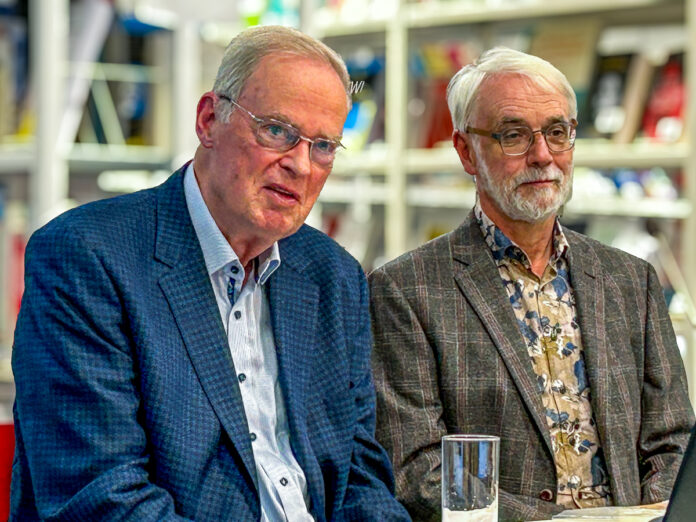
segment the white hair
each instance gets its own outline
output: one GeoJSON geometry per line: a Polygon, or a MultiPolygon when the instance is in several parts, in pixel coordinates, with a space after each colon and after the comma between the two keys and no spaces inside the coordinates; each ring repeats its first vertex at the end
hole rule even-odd
{"type": "Polygon", "coordinates": [[[577,118],[577,102],[575,92],[564,74],[550,63],[538,57],[508,48],[500,46],[488,50],[483,53],[471,64],[465,66],[456,73],[450,81],[447,90],[447,102],[452,118],[454,129],[463,130],[469,125],[476,106],[476,101],[481,84],[488,77],[500,74],[516,74],[525,76],[542,88],[556,90],[566,97],[571,118],[577,118]]]}
{"type": "MultiPolygon", "coordinates": [[[[350,81],[346,66],[341,57],[332,49],[325,44],[295,29],[282,26],[257,26],[245,30],[233,38],[225,50],[212,90],[218,95],[224,95],[236,101],[240,95],[248,79],[254,72],[263,58],[272,54],[290,54],[323,62],[332,67],[340,79],[346,92],[348,108],[351,106],[350,81]]],[[[231,104],[220,104],[219,109],[216,105],[216,116],[223,121],[227,120],[232,110],[231,104]]]]}

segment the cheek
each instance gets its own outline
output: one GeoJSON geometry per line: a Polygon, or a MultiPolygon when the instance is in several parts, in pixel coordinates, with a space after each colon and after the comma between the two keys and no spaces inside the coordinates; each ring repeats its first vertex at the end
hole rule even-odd
{"type": "Polygon", "coordinates": [[[313,175],[308,179],[307,193],[309,202],[313,204],[316,199],[320,193],[328,177],[328,173],[320,173],[313,175]]]}
{"type": "Polygon", "coordinates": [[[555,162],[556,164],[566,175],[572,172],[573,158],[572,154],[562,154],[555,158],[555,162]]]}

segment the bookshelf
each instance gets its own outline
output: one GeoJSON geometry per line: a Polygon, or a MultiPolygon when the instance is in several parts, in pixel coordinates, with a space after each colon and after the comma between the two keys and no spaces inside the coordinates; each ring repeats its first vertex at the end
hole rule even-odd
{"type": "MultiPolygon", "coordinates": [[[[430,37],[436,40],[440,34],[450,35],[474,33],[482,39],[482,48],[487,47],[498,29],[506,30],[508,22],[567,22],[578,17],[598,19],[605,25],[670,23],[684,25],[690,42],[696,40],[692,0],[593,0],[580,3],[567,0],[551,3],[538,1],[487,3],[462,0],[415,2],[401,1],[395,4],[393,17],[376,17],[369,8],[344,20],[336,13],[326,14],[327,8],[318,0],[314,11],[319,14],[305,23],[304,30],[322,39],[340,51],[356,46],[355,42],[382,40],[386,58],[386,117],[385,143],[375,151],[368,149],[337,157],[333,176],[369,176],[377,185],[376,176],[381,175],[386,190],[385,255],[390,259],[406,250],[407,215],[411,205],[408,191],[414,192],[410,179],[427,172],[464,173],[452,146],[427,149],[408,147],[410,122],[407,112],[412,86],[408,64],[413,50],[411,43],[430,37]]],[[[685,139],[676,143],[634,142],[620,144],[598,139],[578,140],[575,155],[575,165],[601,169],[616,168],[630,168],[639,169],[659,166],[669,169],[683,169],[686,180],[677,216],[684,221],[685,231],[694,226],[694,219],[686,209],[696,192],[691,171],[695,166],[689,132],[685,139]]],[[[687,259],[696,260],[696,246],[693,252],[684,252],[683,266],[688,266],[687,259]]],[[[576,206],[584,212],[593,213],[593,206],[580,201],[576,206]]],[[[646,205],[646,215],[654,217],[657,213],[646,205]]],[[[686,53],[686,69],[690,72],[689,62],[692,53],[686,53]]],[[[441,203],[435,196],[429,200],[433,207],[441,203]]],[[[696,275],[689,286],[696,294],[696,275]]],[[[687,114],[687,126],[695,120],[687,114]]],[[[442,202],[451,201],[451,196],[444,196],[442,202]]],[[[671,219],[674,214],[666,213],[665,217],[671,219]]],[[[631,214],[639,214],[641,210],[634,210],[631,214]]]]}
{"type": "MultiPolygon", "coordinates": [[[[18,1],[0,9],[0,22],[11,20],[15,27],[23,24],[29,51],[24,64],[29,82],[28,92],[16,93],[12,103],[22,115],[0,110],[0,197],[0,389],[0,417],[4,403],[11,404],[10,347],[21,288],[22,247],[30,233],[56,215],[74,205],[109,195],[98,187],[97,178],[103,171],[170,171],[177,158],[172,152],[174,143],[180,153],[186,152],[187,132],[181,127],[188,123],[180,107],[194,108],[200,86],[195,69],[187,69],[174,60],[175,44],[187,46],[195,53],[199,27],[193,21],[180,23],[176,28],[148,33],[128,32],[123,18],[116,23],[116,6],[111,1],[55,0],[18,1]],[[188,92],[195,92],[196,99],[183,105],[188,92]],[[126,116],[128,110],[145,114],[126,116]],[[191,42],[187,37],[191,34],[196,36],[191,42]]],[[[200,58],[187,58],[187,63],[200,63],[200,58]]],[[[0,48],[8,43],[1,41],[5,33],[0,32],[0,48]]]]}
{"type": "MultiPolygon", "coordinates": [[[[542,0],[506,1],[429,0],[420,2],[404,0],[393,1],[393,16],[385,17],[375,13],[370,2],[340,1],[349,18],[325,13],[327,1],[314,0],[315,10],[322,15],[305,20],[304,30],[322,39],[344,56],[365,42],[383,47],[386,63],[385,130],[384,143],[339,156],[325,190],[327,199],[336,204],[342,196],[349,210],[356,195],[345,187],[346,180],[362,178],[372,204],[384,209],[384,259],[390,259],[413,247],[413,235],[419,231],[414,216],[441,211],[450,219],[463,218],[463,212],[473,204],[475,192],[451,145],[429,148],[414,146],[413,131],[420,121],[410,113],[417,82],[414,78],[413,54],[425,42],[450,41],[477,42],[481,50],[501,42],[534,52],[528,28],[538,25],[586,25],[588,36],[579,44],[592,45],[590,53],[596,53],[600,34],[607,27],[642,26],[648,28],[665,25],[678,26],[686,35],[681,45],[687,90],[696,82],[696,19],[696,0],[600,0],[547,2],[542,0]],[[349,9],[349,5],[366,7],[349,9]]],[[[572,219],[651,220],[668,231],[670,247],[677,253],[678,264],[671,264],[670,280],[677,277],[678,267],[693,267],[696,263],[696,220],[696,103],[687,103],[684,115],[685,133],[679,141],[662,143],[639,138],[621,144],[608,139],[587,138],[578,140],[575,152],[575,167],[600,170],[663,168],[670,178],[682,178],[678,196],[672,199],[575,196],[567,206],[565,215],[572,219]]],[[[686,312],[673,314],[674,327],[686,337],[689,348],[684,358],[691,383],[692,402],[696,403],[696,316],[690,306],[686,312]]],[[[696,272],[683,269],[679,291],[696,296],[696,272]]],[[[652,47],[653,30],[643,33],[645,47],[652,47]]]]}

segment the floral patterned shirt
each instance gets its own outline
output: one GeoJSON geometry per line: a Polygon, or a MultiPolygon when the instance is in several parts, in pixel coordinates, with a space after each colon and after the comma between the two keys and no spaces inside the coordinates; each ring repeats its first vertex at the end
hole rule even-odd
{"type": "Polygon", "coordinates": [[[527,255],[499,229],[483,212],[477,200],[474,212],[486,242],[491,250],[526,344],[541,396],[553,448],[557,479],[557,503],[569,509],[612,505],[608,477],[590,400],[590,390],[585,369],[580,329],[578,324],[573,292],[568,273],[567,253],[569,245],[557,220],[554,229],[552,253],[541,279],[533,273],[527,255]]]}

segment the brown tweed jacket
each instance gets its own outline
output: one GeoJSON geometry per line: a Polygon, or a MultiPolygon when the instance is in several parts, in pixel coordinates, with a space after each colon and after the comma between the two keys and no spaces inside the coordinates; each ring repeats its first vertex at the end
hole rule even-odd
{"type": "MultiPolygon", "coordinates": [[[[544,411],[527,350],[492,257],[472,213],[460,227],[379,268],[369,275],[374,338],[373,366],[377,397],[377,438],[392,456],[399,498],[415,520],[440,520],[440,438],[447,433],[480,433],[500,436],[500,520],[547,519],[563,509],[556,505],[556,474],[544,411]]],[[[571,282],[574,290],[594,413],[606,460],[615,505],[634,505],[664,500],[669,495],[694,418],[687,392],[686,378],[656,271],[646,262],[566,229],[571,282]]]]}

